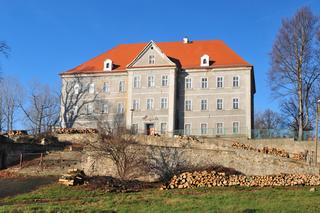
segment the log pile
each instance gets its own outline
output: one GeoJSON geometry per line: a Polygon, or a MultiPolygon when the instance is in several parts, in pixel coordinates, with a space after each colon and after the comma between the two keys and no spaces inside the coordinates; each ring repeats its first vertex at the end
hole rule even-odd
{"type": "Polygon", "coordinates": [[[179,141],[188,141],[195,142],[199,142],[199,139],[195,136],[181,135],[175,135],[174,137],[179,141]]]}
{"type": "Polygon", "coordinates": [[[223,172],[218,173],[214,171],[196,171],[194,172],[186,172],[172,178],[168,183],[161,186],[160,190],[179,188],[211,187],[214,187],[221,186],[219,187],[236,186],[259,187],[276,186],[295,186],[299,185],[306,186],[320,186],[320,175],[289,174],[274,175],[264,176],[256,176],[234,175],[227,175],[223,172]]]}
{"type": "Polygon", "coordinates": [[[9,136],[7,137],[21,136],[28,135],[27,131],[25,130],[11,130],[9,131],[5,134],[9,136]]]}
{"type": "Polygon", "coordinates": [[[306,160],[307,151],[306,153],[300,152],[302,153],[292,153],[290,156],[288,152],[283,149],[274,148],[266,147],[261,148],[263,149],[256,148],[250,145],[237,142],[236,142],[232,144],[233,149],[234,148],[242,149],[246,150],[260,152],[266,154],[274,155],[275,156],[287,158],[291,158],[295,160],[306,160]]]}
{"type": "Polygon", "coordinates": [[[86,177],[84,172],[82,170],[74,169],[70,169],[67,174],[63,174],[61,177],[58,182],[65,185],[70,186],[80,185],[84,184],[85,180],[86,177]]]}
{"type": "Polygon", "coordinates": [[[57,134],[85,134],[94,133],[98,133],[98,130],[97,129],[89,128],[80,129],[78,128],[60,128],[53,131],[57,134]]]}

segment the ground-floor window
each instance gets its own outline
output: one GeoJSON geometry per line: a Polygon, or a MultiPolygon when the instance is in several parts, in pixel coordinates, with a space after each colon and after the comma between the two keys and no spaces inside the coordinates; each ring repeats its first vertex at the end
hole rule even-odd
{"type": "Polygon", "coordinates": [[[208,127],[207,123],[201,123],[201,135],[206,135],[208,131],[208,127]]]}
{"type": "Polygon", "coordinates": [[[216,134],[221,135],[219,134],[223,134],[223,123],[216,123],[216,134]]]}
{"type": "Polygon", "coordinates": [[[239,132],[239,122],[233,122],[233,134],[238,134],[239,132]]]}
{"type": "Polygon", "coordinates": [[[185,124],[184,129],[184,134],[186,135],[190,135],[191,133],[191,124],[185,124]]]}
{"type": "Polygon", "coordinates": [[[167,131],[167,123],[161,123],[160,128],[160,132],[161,134],[165,134],[167,131]]]}
{"type": "Polygon", "coordinates": [[[132,132],[133,134],[137,134],[138,132],[138,124],[132,124],[132,132]]]}

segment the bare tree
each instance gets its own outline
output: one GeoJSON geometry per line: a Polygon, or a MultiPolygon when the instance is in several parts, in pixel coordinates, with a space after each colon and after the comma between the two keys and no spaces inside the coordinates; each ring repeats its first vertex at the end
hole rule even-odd
{"type": "Polygon", "coordinates": [[[39,83],[34,83],[28,96],[27,104],[26,106],[20,102],[20,106],[26,117],[26,118],[34,132],[35,133],[39,134],[39,133],[48,131],[50,127],[57,124],[59,117],[59,98],[52,91],[48,85],[44,85],[39,83]]]}
{"type": "Polygon", "coordinates": [[[303,7],[290,19],[284,19],[273,46],[271,56],[272,67],[269,72],[269,77],[272,90],[274,93],[275,97],[281,98],[283,102],[287,102],[288,100],[297,102],[298,112],[292,119],[296,119],[298,122],[298,140],[303,140],[303,131],[309,124],[309,119],[310,101],[314,83],[320,78],[320,72],[316,69],[315,50],[315,35],[318,25],[318,18],[314,16],[309,8],[303,7]]]}
{"type": "Polygon", "coordinates": [[[99,138],[97,142],[92,143],[88,142],[86,144],[93,155],[93,157],[101,158],[101,157],[110,159],[114,164],[117,170],[117,174],[121,180],[129,180],[137,177],[140,175],[145,163],[144,154],[142,147],[138,145],[133,135],[129,134],[129,132],[122,129],[114,132],[114,128],[109,128],[108,125],[101,125],[100,123],[99,128],[99,138]]]}
{"type": "Polygon", "coordinates": [[[288,134],[288,132],[283,131],[286,125],[285,119],[278,113],[271,110],[272,109],[267,109],[267,110],[255,114],[255,119],[254,123],[255,131],[255,137],[279,137],[283,134],[288,134]]]}
{"type": "Polygon", "coordinates": [[[3,78],[0,86],[0,91],[1,95],[0,100],[1,107],[0,118],[0,122],[2,121],[1,129],[5,126],[7,131],[12,130],[13,128],[14,123],[16,119],[17,112],[19,108],[19,103],[21,99],[21,94],[22,90],[20,85],[17,79],[12,78],[8,77],[4,77],[6,78],[3,78]]]}
{"type": "Polygon", "coordinates": [[[78,75],[74,75],[68,78],[64,77],[62,79],[62,90],[60,96],[61,111],[60,114],[60,126],[68,128],[72,128],[76,121],[82,116],[87,114],[84,109],[89,104],[95,102],[98,96],[98,93],[93,94],[89,94],[89,89],[88,82],[82,77],[78,75]]]}

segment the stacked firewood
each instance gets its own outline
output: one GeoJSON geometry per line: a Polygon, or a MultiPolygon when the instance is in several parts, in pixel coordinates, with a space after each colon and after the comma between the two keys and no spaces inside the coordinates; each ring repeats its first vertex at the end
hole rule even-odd
{"type": "Polygon", "coordinates": [[[59,183],[69,186],[81,185],[84,184],[85,180],[86,177],[84,172],[82,170],[74,169],[70,169],[67,174],[63,174],[59,180],[59,183]]]}
{"type": "Polygon", "coordinates": [[[11,130],[6,133],[9,137],[19,136],[28,135],[28,134],[26,130],[11,130]]]}
{"type": "Polygon", "coordinates": [[[301,152],[299,153],[293,153],[289,155],[289,153],[283,149],[273,148],[268,147],[264,147],[261,149],[253,147],[251,145],[239,143],[240,142],[236,142],[232,144],[233,149],[234,148],[237,148],[247,150],[259,152],[276,156],[288,158],[291,158],[295,160],[306,160],[307,151],[306,153],[301,152]]]}
{"type": "Polygon", "coordinates": [[[56,129],[54,132],[58,134],[85,134],[94,133],[98,133],[98,130],[97,129],[89,128],[80,129],[78,128],[58,128],[60,129],[56,129]]]}
{"type": "Polygon", "coordinates": [[[298,185],[315,186],[320,186],[320,175],[289,174],[274,175],[264,176],[256,176],[234,175],[227,175],[223,172],[218,173],[214,171],[196,171],[194,172],[186,172],[172,178],[168,183],[161,186],[160,189],[162,190],[166,189],[181,188],[209,187],[224,186],[222,187],[233,186],[262,187],[271,186],[294,186],[298,185]]]}
{"type": "Polygon", "coordinates": [[[188,141],[195,142],[199,142],[199,139],[195,136],[181,135],[175,135],[175,138],[179,141],[188,141]]]}

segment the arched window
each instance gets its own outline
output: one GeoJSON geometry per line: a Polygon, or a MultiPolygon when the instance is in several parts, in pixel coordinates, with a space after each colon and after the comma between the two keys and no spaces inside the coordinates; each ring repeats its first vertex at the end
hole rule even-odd
{"type": "Polygon", "coordinates": [[[201,57],[201,61],[200,66],[209,66],[209,56],[205,54],[201,57]]]}
{"type": "Polygon", "coordinates": [[[112,69],[112,60],[108,59],[107,58],[104,62],[104,71],[111,71],[112,69]]]}

